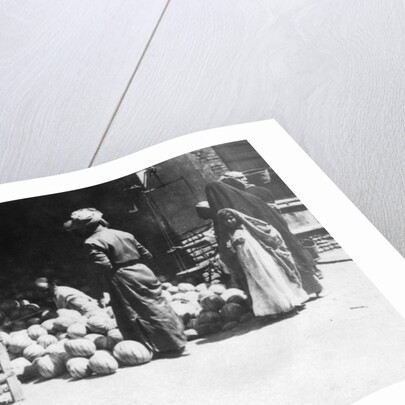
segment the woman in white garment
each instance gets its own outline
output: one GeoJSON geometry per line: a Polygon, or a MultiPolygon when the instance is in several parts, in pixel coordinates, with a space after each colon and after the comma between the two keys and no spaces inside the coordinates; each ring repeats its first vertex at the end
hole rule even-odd
{"type": "Polygon", "coordinates": [[[252,309],[256,316],[267,316],[274,317],[295,311],[302,307],[303,303],[309,299],[307,293],[303,290],[299,274],[291,254],[287,248],[279,232],[273,227],[263,221],[250,217],[231,209],[223,209],[218,212],[218,227],[220,242],[220,255],[233,271],[232,275],[240,286],[250,298],[252,309]]]}

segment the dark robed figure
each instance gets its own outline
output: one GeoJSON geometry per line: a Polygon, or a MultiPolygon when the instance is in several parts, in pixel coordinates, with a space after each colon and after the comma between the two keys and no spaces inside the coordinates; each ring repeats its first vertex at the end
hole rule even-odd
{"type": "MultiPolygon", "coordinates": [[[[140,261],[144,259],[151,259],[151,254],[130,233],[108,228],[108,224],[102,217],[102,213],[94,209],[88,208],[72,212],[71,220],[65,223],[65,228],[73,231],[78,235],[86,237],[84,244],[96,277],[95,283],[106,279],[111,299],[111,305],[115,314],[118,326],[124,338],[139,341],[156,353],[182,353],[186,344],[186,339],[182,322],[162,295],[161,283],[150,269],[140,261]]],[[[101,298],[103,291],[99,288],[99,293],[97,298],[101,298]]]]}

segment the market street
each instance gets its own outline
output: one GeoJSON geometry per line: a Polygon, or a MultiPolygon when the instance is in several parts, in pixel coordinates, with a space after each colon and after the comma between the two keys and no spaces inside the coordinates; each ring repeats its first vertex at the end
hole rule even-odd
{"type": "Polygon", "coordinates": [[[191,342],[188,346],[191,353],[188,357],[156,360],[142,366],[119,369],[116,374],[100,377],[96,376],[73,382],[68,375],[48,381],[32,382],[23,385],[27,405],[50,404],[54,405],[89,404],[107,405],[117,403],[124,405],[226,404],[340,404],[349,404],[377,390],[401,380],[405,377],[405,323],[352,261],[320,266],[324,274],[323,282],[329,292],[325,297],[308,303],[306,309],[297,315],[271,324],[264,324],[255,320],[239,325],[234,329],[191,342]]]}

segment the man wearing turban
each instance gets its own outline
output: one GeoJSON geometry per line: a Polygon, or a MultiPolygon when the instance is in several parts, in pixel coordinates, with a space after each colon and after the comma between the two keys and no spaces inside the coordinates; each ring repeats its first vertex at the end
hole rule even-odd
{"type": "Polygon", "coordinates": [[[229,171],[224,173],[222,177],[218,180],[230,186],[253,195],[259,198],[263,201],[268,204],[274,204],[274,197],[272,193],[266,188],[258,186],[251,184],[243,172],[233,171],[229,171]]]}
{"type": "Polygon", "coordinates": [[[118,230],[110,229],[101,212],[93,208],[83,208],[72,213],[70,220],[64,224],[65,229],[85,238],[84,244],[93,272],[97,277],[106,280],[111,298],[111,305],[116,318],[118,327],[125,339],[139,341],[152,351],[158,356],[165,356],[180,355],[184,353],[186,338],[182,321],[173,310],[162,293],[162,287],[160,282],[149,267],[142,262],[152,257],[149,251],[136,240],[132,234],[118,230]]]}

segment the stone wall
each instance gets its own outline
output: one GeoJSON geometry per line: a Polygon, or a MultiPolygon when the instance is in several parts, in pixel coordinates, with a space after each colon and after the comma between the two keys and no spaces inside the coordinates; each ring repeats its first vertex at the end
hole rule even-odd
{"type": "Polygon", "coordinates": [[[213,148],[209,147],[188,154],[189,159],[193,165],[201,174],[207,181],[212,181],[217,180],[227,171],[229,171],[229,169],[218,155],[213,148]]]}

